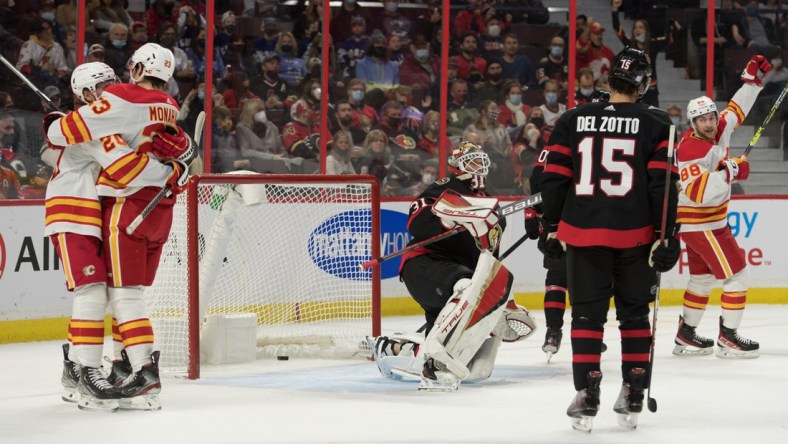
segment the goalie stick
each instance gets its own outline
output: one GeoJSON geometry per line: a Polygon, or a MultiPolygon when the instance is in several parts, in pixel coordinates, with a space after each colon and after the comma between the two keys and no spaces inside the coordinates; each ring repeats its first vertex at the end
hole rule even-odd
{"type": "MultiPolygon", "coordinates": [[[[656,273],[656,289],[655,302],[652,321],[651,332],[652,337],[649,355],[649,364],[648,377],[649,381],[647,395],[647,408],[653,413],[657,411],[657,400],[651,396],[653,364],[654,364],[655,351],[657,315],[659,306],[661,279],[661,274],[658,270],[656,273]]],[[[671,168],[673,161],[675,135],[676,125],[671,125],[670,127],[666,166],[665,191],[663,200],[661,221],[660,226],[660,244],[665,246],[665,232],[667,224],[667,219],[668,203],[670,192],[670,186],[671,168]]]]}
{"type": "MultiPolygon", "coordinates": [[[[172,186],[168,184],[162,188],[146,206],[143,210],[126,228],[126,233],[129,235],[133,234],[138,227],[153,210],[163,198],[169,194],[172,186]]],[[[205,122],[205,112],[201,111],[197,118],[195,126],[195,143],[199,146],[205,122]]],[[[170,125],[166,125],[167,130],[171,129],[170,125]]]]}
{"type": "MultiPolygon", "coordinates": [[[[463,226],[456,226],[451,230],[447,231],[431,237],[384,256],[376,258],[359,265],[363,269],[367,269],[373,266],[399,256],[403,254],[450,237],[467,229],[463,226]]],[[[541,192],[501,207],[497,211],[499,218],[503,218],[507,216],[542,203],[541,192]]]]}
{"type": "Polygon", "coordinates": [[[16,69],[16,67],[7,60],[4,56],[0,55],[0,61],[30,88],[34,92],[43,100],[54,110],[62,113],[64,111],[57,106],[56,106],[53,101],[35,86],[26,76],[16,69]]]}
{"type": "Polygon", "coordinates": [[[769,113],[763,122],[760,126],[756,131],[753,137],[744,151],[741,157],[746,159],[755,144],[759,139],[763,130],[769,123],[778,108],[780,107],[781,103],[788,92],[788,85],[787,83],[780,93],[772,107],[769,113]]]}

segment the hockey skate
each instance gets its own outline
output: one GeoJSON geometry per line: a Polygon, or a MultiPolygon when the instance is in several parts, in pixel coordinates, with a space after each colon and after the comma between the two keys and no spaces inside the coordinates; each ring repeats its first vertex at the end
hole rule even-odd
{"type": "Polygon", "coordinates": [[[571,424],[573,429],[587,433],[591,433],[593,426],[593,420],[597,413],[599,408],[600,398],[600,387],[602,376],[601,371],[590,371],[586,377],[588,384],[587,388],[578,391],[574,399],[567,410],[567,414],[571,419],[571,424]]]}
{"type": "Polygon", "coordinates": [[[430,357],[424,364],[419,390],[428,391],[441,391],[448,392],[458,390],[460,383],[460,379],[454,374],[446,369],[443,364],[430,357]]]}
{"type": "Polygon", "coordinates": [[[646,371],[642,368],[634,368],[629,371],[630,383],[623,383],[622,387],[614,406],[614,410],[618,415],[618,424],[625,428],[632,430],[636,430],[638,423],[638,414],[642,411],[644,395],[644,386],[646,371]]]}
{"type": "Polygon", "coordinates": [[[562,337],[562,331],[560,328],[556,328],[548,327],[545,336],[544,345],[543,343],[542,349],[547,355],[547,362],[550,363],[552,356],[557,353],[560,348],[562,337]]]}
{"type": "Polygon", "coordinates": [[[144,366],[138,371],[132,374],[123,382],[119,388],[121,396],[120,403],[120,408],[126,410],[161,410],[161,405],[158,398],[161,388],[158,365],[159,357],[159,351],[155,351],[151,356],[152,362],[144,366]]]}
{"type": "Polygon", "coordinates": [[[132,373],[132,368],[125,350],[121,350],[122,360],[111,360],[105,356],[104,359],[110,363],[111,367],[110,372],[106,379],[109,383],[118,388],[132,373]]]}
{"type": "Polygon", "coordinates": [[[713,352],[714,340],[700,336],[696,333],[696,328],[685,323],[683,316],[680,315],[679,328],[676,336],[674,340],[675,346],[673,350],[673,354],[678,356],[685,355],[691,356],[696,355],[708,355],[713,352]]]}
{"type": "Polygon", "coordinates": [[[78,408],[82,410],[91,411],[116,412],[119,407],[120,392],[106,380],[101,368],[95,367],[82,367],[78,387],[80,398],[78,402],[78,408]]]}
{"type": "Polygon", "coordinates": [[[737,359],[757,358],[759,355],[759,343],[739,336],[737,329],[728,328],[724,326],[722,317],[720,317],[720,331],[717,343],[718,348],[716,356],[720,358],[732,358],[737,359]]]}
{"type": "Polygon", "coordinates": [[[70,360],[68,356],[70,345],[71,344],[67,343],[62,346],[64,358],[63,365],[63,370],[61,378],[61,382],[63,387],[63,391],[61,396],[64,401],[74,403],[78,402],[80,396],[79,395],[78,386],[80,378],[80,366],[76,363],[70,360]]]}

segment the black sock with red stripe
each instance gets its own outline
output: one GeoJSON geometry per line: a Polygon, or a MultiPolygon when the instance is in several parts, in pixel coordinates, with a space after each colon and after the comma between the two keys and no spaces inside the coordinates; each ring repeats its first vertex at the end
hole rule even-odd
{"type": "Polygon", "coordinates": [[[603,324],[595,322],[587,318],[573,318],[571,328],[571,339],[573,358],[572,363],[575,389],[579,391],[587,387],[587,374],[591,371],[600,371],[600,361],[604,330],[603,324]]]}
{"type": "Polygon", "coordinates": [[[546,326],[550,328],[561,329],[564,323],[563,319],[566,308],[566,289],[560,286],[546,285],[545,290],[544,303],[544,307],[546,326]]]}
{"type": "MultiPolygon", "coordinates": [[[[624,382],[629,382],[630,369],[635,368],[639,368],[648,369],[650,348],[651,346],[651,330],[649,321],[647,317],[623,321],[619,327],[621,338],[622,358],[622,362],[621,366],[624,382]]],[[[644,388],[647,388],[650,379],[647,374],[644,379],[645,383],[644,388]]]]}

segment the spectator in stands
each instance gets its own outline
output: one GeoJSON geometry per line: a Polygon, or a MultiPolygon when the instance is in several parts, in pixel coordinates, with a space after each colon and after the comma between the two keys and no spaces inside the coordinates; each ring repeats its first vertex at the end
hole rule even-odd
{"type": "Polygon", "coordinates": [[[512,158],[514,167],[515,181],[527,194],[530,194],[530,189],[529,178],[538,158],[546,143],[542,137],[541,132],[534,123],[526,123],[518,133],[513,141],[512,158]]]}
{"type": "Polygon", "coordinates": [[[103,45],[97,43],[90,46],[88,52],[86,59],[86,62],[105,62],[105,49],[103,45]]]}
{"type": "Polygon", "coordinates": [[[288,117],[283,101],[279,99],[276,95],[272,95],[265,101],[266,111],[266,115],[269,122],[274,124],[280,132],[283,127],[287,123],[288,117]]]}
{"type": "Polygon", "coordinates": [[[448,118],[447,132],[450,136],[461,135],[469,124],[476,120],[478,116],[476,109],[472,107],[468,98],[469,87],[467,82],[462,79],[457,79],[450,84],[450,99],[448,105],[448,118]]]}
{"type": "Polygon", "coordinates": [[[498,3],[513,8],[505,10],[511,17],[506,21],[513,23],[519,23],[538,24],[542,25],[548,23],[550,18],[549,10],[543,4],[540,0],[503,0],[498,3]]]}
{"type": "Polygon", "coordinates": [[[233,110],[241,108],[246,100],[255,99],[260,98],[256,96],[249,90],[250,82],[245,72],[240,71],[230,74],[229,83],[228,81],[229,86],[224,92],[222,96],[224,105],[231,110],[233,110]]]}
{"type": "MultiPolygon", "coordinates": [[[[256,57],[260,58],[267,53],[276,51],[277,49],[280,36],[278,19],[275,17],[266,17],[261,24],[260,31],[262,32],[262,36],[255,41],[254,48],[256,53],[256,57]]],[[[293,38],[294,54],[296,56],[300,56],[299,51],[294,38],[293,38]]]]}
{"type": "Polygon", "coordinates": [[[19,199],[21,195],[21,188],[19,180],[16,173],[5,161],[1,156],[0,159],[0,199],[19,199]]]}
{"type": "Polygon", "coordinates": [[[73,70],[77,65],[77,42],[76,27],[67,27],[63,47],[65,60],[69,71],[73,71],[73,70]]]}
{"type": "Polygon", "coordinates": [[[147,31],[144,23],[139,21],[134,21],[130,27],[131,37],[129,44],[129,50],[132,54],[137,49],[143,45],[148,41],[147,31]]]}
{"type": "Polygon", "coordinates": [[[62,95],[60,89],[56,86],[50,85],[45,87],[43,91],[44,95],[49,98],[52,104],[42,99],[41,102],[41,108],[44,113],[48,113],[62,109],[61,104],[62,95]]]}
{"type": "Polygon", "coordinates": [[[227,11],[222,14],[220,24],[219,30],[214,39],[214,49],[222,58],[225,65],[234,65],[230,56],[232,53],[232,41],[237,28],[236,23],[236,15],[231,11],[227,11]]]}
{"type": "Polygon", "coordinates": [[[684,134],[688,130],[689,126],[687,123],[687,119],[683,117],[683,111],[678,105],[672,105],[666,109],[667,114],[671,120],[672,124],[676,126],[676,134],[677,140],[680,140],[680,136],[684,134]]]}
{"type": "Polygon", "coordinates": [[[260,66],[260,73],[251,83],[251,91],[263,100],[267,100],[270,96],[276,96],[281,100],[285,100],[288,96],[288,88],[286,83],[279,77],[280,65],[280,56],[275,53],[268,53],[264,58],[260,66]]]}
{"type": "Polygon", "coordinates": [[[537,80],[540,86],[544,88],[544,83],[548,80],[552,79],[557,81],[562,91],[566,91],[568,87],[568,64],[565,55],[565,42],[563,38],[559,36],[554,36],[550,42],[548,55],[540,60],[536,73],[537,80]]]}
{"type": "Polygon", "coordinates": [[[315,47],[314,42],[318,41],[322,44],[322,34],[320,30],[322,26],[320,21],[312,21],[307,23],[307,25],[303,33],[298,39],[299,55],[307,59],[306,54],[310,47],[315,47]]]}
{"type": "MultiPolygon", "coordinates": [[[[180,106],[180,111],[177,120],[177,124],[185,130],[187,134],[194,135],[196,120],[200,112],[204,110],[205,92],[205,83],[200,83],[188,93],[180,106]]],[[[194,141],[199,145],[201,141],[194,141]]]]}
{"type": "Polygon", "coordinates": [[[580,105],[591,102],[594,94],[596,90],[594,85],[595,83],[593,75],[593,71],[589,68],[583,68],[577,71],[577,86],[575,90],[575,104],[580,105]]]}
{"type": "Polygon", "coordinates": [[[513,129],[520,128],[527,123],[527,116],[531,107],[527,104],[523,103],[522,98],[523,88],[517,80],[511,79],[505,82],[502,88],[503,103],[499,107],[499,116],[498,121],[506,128],[511,131],[513,129]]]}
{"type": "Polygon", "coordinates": [[[387,170],[394,160],[388,145],[388,138],[382,130],[371,130],[367,135],[364,144],[360,165],[359,173],[373,175],[381,182],[387,175],[387,170]]]}
{"type": "Polygon", "coordinates": [[[434,183],[438,177],[439,171],[439,164],[437,159],[428,159],[420,163],[419,167],[418,182],[412,186],[407,195],[419,195],[426,190],[427,187],[434,183]]]}
{"type": "Polygon", "coordinates": [[[412,38],[411,34],[412,30],[412,22],[408,17],[400,13],[398,7],[399,0],[383,0],[383,12],[376,28],[381,29],[386,36],[396,35],[409,43],[412,38]]]}
{"type": "Polygon", "coordinates": [[[344,42],[356,34],[356,30],[352,28],[362,23],[366,29],[366,23],[372,23],[372,17],[365,8],[358,4],[357,0],[343,0],[342,5],[331,20],[330,25],[331,33],[336,42],[344,42]]]}
{"type": "Polygon", "coordinates": [[[287,84],[289,88],[297,88],[304,78],[307,73],[305,61],[298,56],[298,49],[296,44],[296,40],[292,33],[288,32],[282,32],[279,37],[275,51],[280,57],[280,62],[279,77],[287,84]]]}
{"type": "Polygon", "coordinates": [[[240,156],[240,151],[236,148],[233,133],[233,123],[230,110],[222,105],[213,109],[213,114],[211,150],[211,168],[213,173],[221,173],[250,168],[250,162],[240,156]]]}
{"type": "Polygon", "coordinates": [[[118,77],[121,78],[128,70],[126,64],[131,55],[127,48],[128,38],[128,30],[127,26],[121,23],[112,23],[104,43],[105,53],[105,63],[112,67],[118,77]]]}
{"type": "Polygon", "coordinates": [[[175,0],[158,0],[152,4],[145,14],[148,38],[151,39],[156,36],[159,30],[164,23],[174,24],[172,15],[176,2],[175,0]]]}
{"type": "Polygon", "coordinates": [[[350,160],[351,147],[352,143],[348,134],[342,131],[337,131],[333,136],[333,140],[330,145],[326,160],[326,174],[357,174],[350,160]]]}
{"type": "Polygon", "coordinates": [[[3,163],[5,167],[15,172],[19,183],[26,184],[28,179],[28,172],[32,163],[30,158],[24,154],[19,141],[18,127],[13,115],[7,111],[0,111],[0,159],[3,163]]]}
{"type": "Polygon", "coordinates": [[[60,78],[65,78],[69,73],[62,47],[53,39],[51,22],[39,18],[34,21],[32,27],[33,33],[28,40],[22,45],[17,63],[16,68],[33,79],[34,83],[46,84],[55,82],[60,78]]]}
{"type": "Polygon", "coordinates": [[[746,46],[749,48],[761,53],[765,53],[775,48],[775,41],[777,40],[774,33],[774,28],[772,23],[761,18],[759,14],[759,1],[751,0],[745,4],[745,17],[743,21],[743,32],[746,37],[746,46]]]}
{"type": "Polygon", "coordinates": [[[356,63],[356,77],[366,82],[367,91],[377,88],[386,91],[400,83],[399,74],[399,64],[387,60],[387,51],[385,38],[380,32],[374,32],[370,38],[370,43],[366,50],[365,56],[356,63]]]}
{"type": "MultiPolygon", "coordinates": [[[[762,82],[764,87],[754,104],[750,114],[754,116],[750,121],[758,121],[766,116],[784,87],[788,81],[788,70],[784,65],[782,51],[777,48],[768,51],[765,56],[769,57],[772,68],[764,77],[762,82]]],[[[786,107],[781,108],[786,109],[786,107]]]]}
{"type": "MultiPolygon", "coordinates": [[[[206,64],[205,57],[205,47],[206,41],[204,28],[200,30],[195,39],[191,40],[191,46],[185,50],[189,62],[194,70],[197,79],[205,79],[206,64]]],[[[222,59],[217,52],[214,52],[213,72],[214,78],[224,78],[226,74],[225,66],[222,59]]]]}
{"type": "Polygon", "coordinates": [[[478,52],[477,45],[476,34],[472,33],[466,33],[462,35],[460,42],[460,54],[452,58],[457,61],[458,67],[458,78],[468,80],[471,75],[471,71],[475,69],[479,73],[485,72],[487,62],[483,58],[475,56],[478,52]]]}
{"type": "Polygon", "coordinates": [[[493,158],[503,159],[508,157],[512,147],[512,142],[508,134],[507,128],[500,124],[498,118],[500,113],[498,105],[494,102],[490,100],[484,100],[478,107],[477,119],[464,130],[463,137],[467,137],[468,132],[473,132],[479,135],[482,147],[494,162],[493,158]]]}
{"type": "Polygon", "coordinates": [[[27,184],[20,187],[19,194],[22,199],[44,199],[46,194],[46,189],[53,172],[53,167],[39,162],[34,165],[27,184]]]}
{"type": "Polygon", "coordinates": [[[403,84],[410,85],[417,85],[425,91],[430,90],[439,79],[440,73],[440,61],[438,57],[431,53],[429,43],[424,34],[416,34],[410,50],[410,54],[406,54],[405,58],[400,68],[400,80],[403,84]]]}
{"type": "Polygon", "coordinates": [[[502,38],[502,26],[500,18],[496,15],[489,15],[485,22],[486,32],[481,38],[481,54],[483,58],[487,60],[494,59],[499,59],[503,56],[504,50],[504,46],[502,38]]]}
{"type": "Polygon", "coordinates": [[[551,129],[553,128],[557,120],[566,110],[566,106],[558,101],[559,88],[557,82],[551,80],[546,82],[544,88],[544,97],[545,103],[539,106],[543,113],[546,125],[551,129]]]}
{"type": "Polygon", "coordinates": [[[531,108],[528,114],[528,123],[532,123],[535,127],[541,133],[541,137],[544,142],[547,143],[552,132],[551,128],[546,124],[545,120],[544,113],[541,107],[536,106],[531,108]]]}
{"type": "MultiPolygon", "coordinates": [[[[350,34],[345,40],[339,40],[341,43],[338,49],[338,57],[345,68],[344,77],[349,78],[356,77],[356,64],[360,59],[364,57],[366,48],[370,45],[369,37],[366,33],[366,21],[362,15],[352,16],[349,23],[350,34]]],[[[334,38],[337,38],[337,34],[334,34],[334,38]]],[[[344,0],[343,5],[348,1],[344,0]]],[[[332,34],[334,32],[332,27],[332,34]]]]}
{"type": "MultiPolygon", "coordinates": [[[[176,46],[178,33],[176,27],[170,23],[166,23],[161,26],[157,35],[157,40],[161,46],[168,49],[173,52],[175,62],[174,75],[168,83],[168,92],[172,89],[171,84],[177,81],[194,81],[195,73],[193,66],[189,66],[188,59],[185,52],[180,47],[176,46]]],[[[169,94],[174,97],[178,96],[176,91],[176,94],[169,94]]],[[[175,87],[177,92],[177,83],[175,87]]]]}
{"type": "Polygon", "coordinates": [[[504,79],[502,73],[502,66],[501,61],[497,59],[493,59],[488,62],[484,76],[485,80],[478,89],[477,88],[473,96],[474,98],[474,103],[478,104],[485,100],[489,100],[499,102],[501,99],[502,88],[504,84],[504,79]]]}
{"type": "Polygon", "coordinates": [[[603,44],[603,35],[605,28],[598,22],[593,22],[586,28],[582,32],[577,41],[577,69],[588,67],[592,69],[595,79],[608,73],[612,62],[615,56],[611,49],[603,44]]]}
{"type": "Polygon", "coordinates": [[[357,125],[366,130],[378,123],[378,116],[376,111],[370,106],[365,103],[366,86],[364,80],[357,78],[349,80],[347,87],[347,95],[348,101],[353,109],[353,125],[357,125]]]}
{"type": "Polygon", "coordinates": [[[128,26],[132,23],[132,19],[126,11],[124,6],[125,0],[103,0],[93,13],[92,17],[94,25],[98,30],[111,30],[112,24],[123,24],[128,30],[128,26]]]}
{"type": "MultiPolygon", "coordinates": [[[[61,26],[66,27],[73,26],[76,30],[77,20],[77,14],[78,12],[76,0],[68,0],[68,2],[61,3],[57,6],[55,16],[55,21],[59,23],[61,26]]],[[[98,6],[98,2],[92,1],[94,2],[87,2],[86,9],[86,13],[88,17],[91,17],[93,12],[98,6]]]]}
{"type": "Polygon", "coordinates": [[[453,22],[453,29],[454,37],[458,39],[464,39],[464,35],[468,34],[481,35],[486,33],[485,19],[485,13],[490,9],[490,5],[486,2],[482,0],[467,0],[467,7],[458,13],[453,22]]]}
{"type": "Polygon", "coordinates": [[[0,91],[0,110],[13,108],[14,104],[13,99],[11,95],[4,91],[0,91]]]}
{"type": "Polygon", "coordinates": [[[307,101],[299,98],[291,107],[291,121],[283,127],[281,135],[283,145],[286,151],[293,157],[299,157],[307,159],[315,158],[320,156],[319,136],[320,132],[319,122],[317,119],[317,113],[307,101]]]}
{"type": "Polygon", "coordinates": [[[180,5],[177,6],[175,15],[178,17],[176,24],[179,36],[178,45],[181,49],[185,50],[192,46],[193,39],[196,39],[201,29],[205,28],[206,22],[203,17],[205,12],[205,1],[200,2],[191,0],[181,0],[180,5]]]}
{"type": "Polygon", "coordinates": [[[405,52],[403,50],[403,39],[396,35],[393,34],[387,37],[387,60],[394,62],[398,65],[401,65],[403,61],[405,56],[405,52]]]}
{"type": "Polygon", "coordinates": [[[612,19],[613,27],[618,38],[624,46],[630,46],[645,51],[649,56],[652,69],[651,83],[648,90],[641,100],[653,106],[659,107],[659,95],[657,83],[657,56],[658,52],[663,51],[673,39],[673,33],[681,30],[681,25],[675,21],[669,26],[666,35],[657,37],[651,35],[648,21],[643,19],[638,19],[634,21],[632,30],[630,36],[627,36],[620,23],[618,11],[622,4],[623,0],[613,0],[612,5],[612,19]]]}
{"type": "Polygon", "coordinates": [[[534,65],[526,55],[518,53],[520,45],[518,36],[514,34],[507,34],[504,38],[504,54],[501,60],[503,78],[508,79],[515,79],[519,81],[521,85],[529,87],[537,85],[534,65]]]}
{"type": "Polygon", "coordinates": [[[388,100],[383,106],[381,110],[381,121],[376,127],[376,129],[380,129],[389,137],[394,137],[402,132],[403,122],[402,116],[404,108],[402,104],[395,100],[388,100]]]}
{"type": "Polygon", "coordinates": [[[348,100],[344,99],[339,99],[334,105],[335,113],[330,120],[331,130],[334,133],[342,132],[350,136],[352,144],[360,146],[362,145],[366,136],[366,132],[360,127],[360,122],[354,123],[353,114],[354,110],[348,100]]]}
{"type": "MultiPolygon", "coordinates": [[[[425,115],[423,119],[421,136],[417,143],[417,149],[423,151],[428,158],[435,158],[439,155],[440,149],[440,113],[436,111],[428,111],[425,115]]],[[[451,144],[446,138],[446,146],[450,148],[451,144]]]]}
{"type": "MultiPolygon", "coordinates": [[[[715,25],[714,23],[715,34],[713,40],[715,47],[715,76],[714,83],[719,85],[722,80],[722,67],[724,52],[725,48],[736,47],[743,47],[746,41],[741,34],[741,25],[738,14],[729,15],[729,14],[720,13],[715,15],[715,25]]],[[[692,21],[690,25],[690,33],[693,41],[697,47],[698,51],[698,59],[699,65],[705,72],[707,47],[708,37],[706,31],[707,31],[706,14],[698,14],[692,21]]],[[[731,4],[722,3],[723,10],[730,9],[731,4]]],[[[701,87],[704,88],[705,74],[701,79],[701,87]]]]}
{"type": "Polygon", "coordinates": [[[279,131],[275,124],[268,121],[264,102],[259,99],[250,99],[245,102],[236,127],[236,141],[242,157],[250,160],[254,166],[254,159],[267,160],[284,158],[284,147],[281,140],[279,131]]]}

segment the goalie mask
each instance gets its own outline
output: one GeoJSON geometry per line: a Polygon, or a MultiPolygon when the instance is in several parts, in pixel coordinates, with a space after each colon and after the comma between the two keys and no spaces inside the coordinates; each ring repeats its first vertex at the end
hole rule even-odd
{"type": "Polygon", "coordinates": [[[480,146],[472,142],[466,141],[462,141],[457,147],[452,150],[448,160],[449,172],[457,175],[460,180],[476,177],[487,177],[491,164],[488,154],[484,152],[480,146]]]}
{"type": "Polygon", "coordinates": [[[83,95],[85,89],[89,90],[94,96],[94,100],[98,98],[97,86],[104,82],[117,83],[118,79],[113,69],[107,64],[100,62],[89,62],[76,67],[71,76],[71,89],[75,96],[83,103],[89,103],[83,95]]]}

